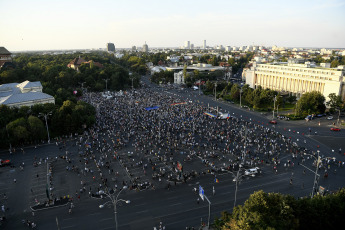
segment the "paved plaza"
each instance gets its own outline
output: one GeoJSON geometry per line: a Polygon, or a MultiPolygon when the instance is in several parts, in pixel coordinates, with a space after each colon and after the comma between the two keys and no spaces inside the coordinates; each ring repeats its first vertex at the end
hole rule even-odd
{"type": "MultiPolygon", "coordinates": [[[[178,95],[174,92],[155,88],[144,87],[124,94],[112,94],[111,98],[105,97],[100,93],[85,94],[83,99],[96,106],[97,120],[95,126],[86,130],[81,134],[72,134],[52,140],[50,144],[44,143],[38,146],[17,147],[14,153],[2,152],[0,158],[9,158],[13,162],[12,167],[0,167],[0,203],[5,209],[2,214],[6,219],[3,225],[5,229],[24,228],[27,221],[34,222],[41,229],[55,228],[72,229],[80,227],[84,229],[114,229],[114,218],[110,206],[106,205],[104,210],[98,207],[109,201],[108,197],[121,193],[121,197],[132,200],[129,204],[119,202],[119,229],[152,229],[161,222],[169,229],[180,229],[188,226],[197,228],[207,218],[206,203],[199,204],[197,189],[201,184],[212,201],[212,218],[224,210],[231,210],[234,202],[235,176],[239,172],[240,187],[237,204],[243,203],[253,191],[260,190],[287,193],[298,197],[310,195],[314,184],[315,159],[319,151],[322,161],[318,172],[320,176],[318,184],[324,186],[326,190],[333,191],[344,185],[344,158],[343,151],[336,149],[333,153],[328,146],[320,142],[317,137],[312,138],[304,134],[303,127],[273,126],[267,122],[266,118],[213,101],[207,97],[189,93],[178,95]],[[223,120],[208,115],[217,113],[216,109],[231,112],[231,117],[223,120]],[[245,174],[245,169],[257,167],[261,170],[255,177],[245,174]],[[91,216],[103,221],[97,225],[97,221],[91,222],[91,216]]],[[[320,129],[319,133],[327,132],[320,129]]]]}

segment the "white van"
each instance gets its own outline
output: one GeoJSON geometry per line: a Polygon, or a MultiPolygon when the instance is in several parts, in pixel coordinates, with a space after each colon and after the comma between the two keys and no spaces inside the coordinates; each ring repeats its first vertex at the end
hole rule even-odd
{"type": "Polygon", "coordinates": [[[256,174],[260,173],[260,169],[258,167],[254,167],[256,168],[247,169],[244,174],[247,176],[252,176],[253,178],[256,174]]]}
{"type": "Polygon", "coordinates": [[[231,116],[230,115],[229,113],[219,113],[218,119],[227,119],[231,116]]]}

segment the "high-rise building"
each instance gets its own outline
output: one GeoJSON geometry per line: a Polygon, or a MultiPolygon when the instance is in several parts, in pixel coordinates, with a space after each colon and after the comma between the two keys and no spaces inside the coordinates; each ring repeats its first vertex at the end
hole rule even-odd
{"type": "Polygon", "coordinates": [[[137,50],[136,46],[132,46],[132,52],[136,52],[136,48],[137,50]]]}
{"type": "Polygon", "coordinates": [[[185,41],[185,49],[190,49],[190,41],[185,41]]]}
{"type": "Polygon", "coordinates": [[[204,40],[203,43],[203,49],[206,49],[206,40],[204,40]]]}
{"type": "Polygon", "coordinates": [[[145,41],[145,45],[144,43],[142,51],[144,52],[148,52],[148,46],[145,41]]]}
{"type": "Polygon", "coordinates": [[[115,45],[112,43],[107,43],[107,51],[110,52],[115,52],[115,45]]]}

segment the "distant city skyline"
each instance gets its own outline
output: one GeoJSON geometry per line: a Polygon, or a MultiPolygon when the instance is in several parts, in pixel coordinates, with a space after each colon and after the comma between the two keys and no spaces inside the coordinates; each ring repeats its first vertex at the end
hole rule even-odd
{"type": "Polygon", "coordinates": [[[217,0],[210,2],[205,0],[177,1],[169,2],[154,0],[141,1],[137,0],[127,1],[119,1],[101,0],[97,2],[87,0],[65,1],[67,0],[53,1],[34,0],[30,1],[14,0],[12,1],[0,1],[0,15],[4,18],[0,22],[0,46],[4,46],[10,51],[43,50],[56,50],[106,48],[107,43],[114,43],[116,48],[142,47],[146,43],[149,48],[156,47],[182,47],[188,41],[196,47],[202,47],[205,39],[210,47],[218,45],[229,46],[245,46],[249,45],[266,46],[336,48],[345,48],[345,0],[317,0],[313,1],[303,0],[278,1],[268,0],[263,1],[247,0],[243,1],[223,0],[217,0]]]}

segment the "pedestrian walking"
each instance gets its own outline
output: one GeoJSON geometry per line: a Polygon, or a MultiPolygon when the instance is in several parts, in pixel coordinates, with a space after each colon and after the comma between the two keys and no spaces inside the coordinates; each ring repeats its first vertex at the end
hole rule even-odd
{"type": "Polygon", "coordinates": [[[215,187],[213,185],[213,197],[215,194],[215,187]]]}
{"type": "Polygon", "coordinates": [[[198,197],[197,200],[197,204],[199,204],[200,199],[198,197]]]}

